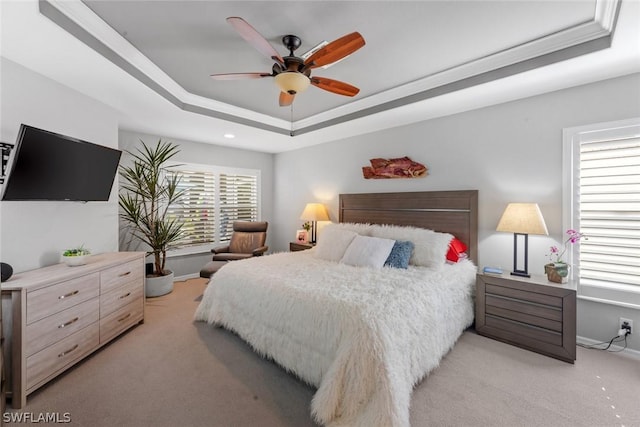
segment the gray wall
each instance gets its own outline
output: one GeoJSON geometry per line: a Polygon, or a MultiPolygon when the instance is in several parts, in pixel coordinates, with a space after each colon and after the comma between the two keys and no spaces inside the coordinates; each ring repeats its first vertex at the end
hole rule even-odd
{"type": "MultiPolygon", "coordinates": [[[[261,220],[270,221],[268,233],[267,245],[274,239],[270,236],[277,234],[277,227],[273,224],[274,176],[274,158],[273,154],[230,148],[221,146],[163,137],[156,135],[142,134],[129,131],[119,131],[119,149],[134,152],[141,146],[141,139],[148,145],[154,145],[159,139],[172,142],[180,146],[180,151],[173,160],[180,162],[261,170],[261,220]]],[[[173,271],[177,278],[197,274],[202,267],[211,259],[211,252],[198,254],[181,256],[172,256],[167,259],[167,268],[173,271]]],[[[120,250],[133,250],[127,245],[121,229],[120,238],[120,250]]]]}
{"type": "MultiPolygon", "coordinates": [[[[284,250],[301,224],[299,217],[306,202],[322,202],[326,204],[333,220],[337,222],[338,194],[344,193],[479,189],[479,265],[501,266],[506,271],[512,270],[512,234],[495,232],[502,211],[509,202],[534,202],[539,203],[551,236],[529,236],[529,271],[542,274],[549,246],[562,240],[562,128],[640,117],[640,74],[623,77],[440,118],[276,155],[275,218],[278,234],[273,247],[284,250]],[[361,167],[367,165],[370,158],[406,156],[427,165],[430,174],[426,178],[407,180],[366,180],[362,178],[361,167]]],[[[609,339],[616,331],[618,317],[628,317],[640,324],[639,311],[625,308],[579,301],[578,334],[596,340],[609,339]]],[[[640,351],[640,339],[634,334],[631,346],[640,351]]]]}
{"type": "MultiPolygon", "coordinates": [[[[118,251],[117,197],[113,188],[109,202],[0,202],[0,259],[13,266],[15,273],[59,263],[63,249],[83,245],[94,253],[118,251]]],[[[115,111],[103,104],[72,90],[2,57],[0,65],[1,69],[0,140],[14,144],[21,123],[70,136],[109,147],[117,148],[117,119],[115,111]]]]}

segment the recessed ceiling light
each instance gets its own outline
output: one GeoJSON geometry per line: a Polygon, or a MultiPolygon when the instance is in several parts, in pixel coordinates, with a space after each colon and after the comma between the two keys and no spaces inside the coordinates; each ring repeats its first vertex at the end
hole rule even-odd
{"type": "Polygon", "coordinates": [[[235,138],[235,135],[231,133],[225,133],[223,136],[226,138],[231,139],[235,138]]]}

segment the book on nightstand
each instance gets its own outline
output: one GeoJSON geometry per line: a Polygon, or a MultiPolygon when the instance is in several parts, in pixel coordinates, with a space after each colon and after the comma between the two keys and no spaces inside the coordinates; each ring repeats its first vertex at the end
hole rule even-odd
{"type": "Polygon", "coordinates": [[[485,266],[483,269],[483,274],[488,274],[495,275],[499,276],[503,274],[503,272],[501,268],[497,267],[493,267],[485,266]]]}

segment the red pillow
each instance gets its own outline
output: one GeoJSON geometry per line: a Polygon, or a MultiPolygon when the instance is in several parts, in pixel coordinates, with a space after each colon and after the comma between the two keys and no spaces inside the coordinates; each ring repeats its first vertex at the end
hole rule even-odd
{"type": "Polygon", "coordinates": [[[446,260],[453,263],[457,263],[461,259],[463,259],[467,257],[466,251],[467,247],[463,242],[458,239],[454,237],[450,242],[448,251],[446,255],[446,260]]]}

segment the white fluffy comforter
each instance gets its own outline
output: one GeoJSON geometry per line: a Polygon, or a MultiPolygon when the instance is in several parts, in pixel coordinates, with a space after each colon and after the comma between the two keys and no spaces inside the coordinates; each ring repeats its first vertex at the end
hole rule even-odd
{"type": "Polygon", "coordinates": [[[411,267],[407,270],[387,268],[379,270],[336,263],[315,258],[310,251],[277,254],[228,263],[214,275],[195,314],[195,319],[224,327],[237,333],[259,353],[273,359],[289,371],[318,388],[312,402],[312,414],[319,423],[332,426],[409,426],[409,405],[413,386],[438,365],[440,360],[453,346],[460,335],[474,321],[473,294],[476,268],[470,261],[465,261],[436,270],[420,267],[411,267]]]}

